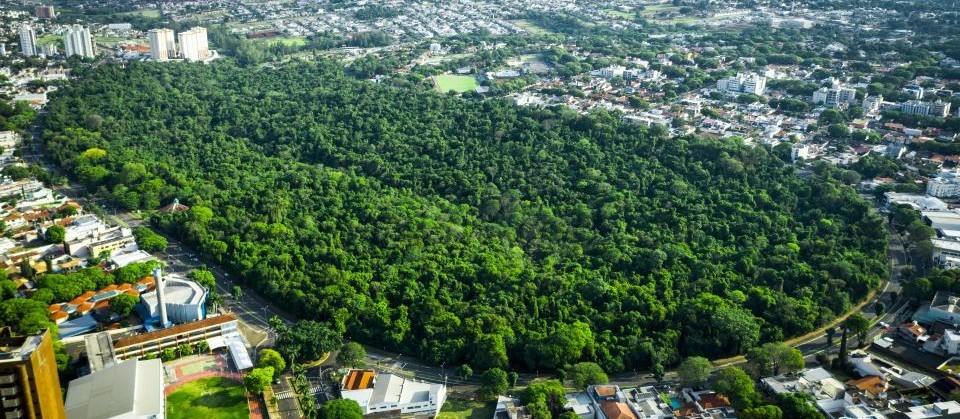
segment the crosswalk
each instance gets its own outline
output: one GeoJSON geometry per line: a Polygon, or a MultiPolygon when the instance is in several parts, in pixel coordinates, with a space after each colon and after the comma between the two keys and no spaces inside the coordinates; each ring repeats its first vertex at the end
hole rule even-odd
{"type": "MultiPolygon", "coordinates": [[[[281,400],[286,399],[290,399],[295,397],[293,390],[284,390],[275,393],[275,397],[281,400]]],[[[311,394],[316,395],[322,393],[324,391],[321,385],[317,382],[310,382],[310,390],[311,394]]]]}
{"type": "Polygon", "coordinates": [[[287,390],[275,393],[275,397],[278,399],[289,399],[294,397],[293,392],[290,390],[287,390]]]}

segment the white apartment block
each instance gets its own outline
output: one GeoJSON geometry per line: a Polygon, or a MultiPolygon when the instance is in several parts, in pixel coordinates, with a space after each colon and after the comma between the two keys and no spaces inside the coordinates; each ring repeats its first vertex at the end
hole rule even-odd
{"type": "Polygon", "coordinates": [[[148,34],[150,45],[150,57],[156,61],[164,61],[176,57],[176,42],[173,30],[164,28],[162,29],[151,29],[148,34]]]}
{"type": "Polygon", "coordinates": [[[851,88],[827,88],[825,87],[818,90],[813,93],[812,102],[816,104],[823,104],[829,108],[845,107],[856,102],[856,90],[851,88]]]}
{"type": "Polygon", "coordinates": [[[180,52],[183,58],[190,61],[200,61],[205,60],[210,57],[206,28],[200,27],[194,27],[188,31],[178,34],[180,48],[180,52]]]}
{"type": "Polygon", "coordinates": [[[951,104],[950,102],[944,102],[939,100],[935,102],[927,102],[916,100],[911,100],[901,104],[901,112],[908,114],[937,117],[945,117],[949,115],[951,104]]]}
{"type": "Polygon", "coordinates": [[[765,77],[754,74],[745,74],[741,73],[736,76],[718,80],[717,85],[717,89],[726,93],[750,93],[760,95],[765,91],[766,81],[765,77]]]}
{"type": "Polygon", "coordinates": [[[65,52],[67,57],[78,55],[84,57],[93,58],[96,54],[95,47],[89,29],[79,25],[74,25],[64,33],[65,52]]]}
{"type": "Polygon", "coordinates": [[[867,95],[864,99],[862,103],[862,107],[865,113],[870,113],[879,111],[883,101],[883,95],[871,96],[867,95]]]}
{"type": "Polygon", "coordinates": [[[36,43],[36,33],[30,25],[23,25],[20,30],[19,34],[21,51],[24,56],[34,56],[38,55],[36,43]]]}

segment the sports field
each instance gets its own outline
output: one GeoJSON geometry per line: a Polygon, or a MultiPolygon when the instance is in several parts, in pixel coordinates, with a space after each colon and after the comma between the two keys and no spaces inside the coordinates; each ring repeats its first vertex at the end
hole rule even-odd
{"type": "Polygon", "coordinates": [[[478,84],[474,76],[447,75],[439,75],[434,77],[434,82],[438,91],[443,92],[456,91],[454,92],[461,93],[471,91],[477,88],[478,84]]]}
{"type": "Polygon", "coordinates": [[[215,419],[245,419],[250,417],[250,412],[242,383],[221,377],[213,377],[198,380],[183,385],[166,397],[166,418],[171,419],[188,419],[192,418],[215,419]]]}

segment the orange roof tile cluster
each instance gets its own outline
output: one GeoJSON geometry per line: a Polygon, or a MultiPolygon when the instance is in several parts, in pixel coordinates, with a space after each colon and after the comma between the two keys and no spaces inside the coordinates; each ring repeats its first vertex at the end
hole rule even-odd
{"type": "Polygon", "coordinates": [[[863,378],[846,382],[847,385],[850,385],[859,389],[870,393],[876,396],[877,395],[883,393],[887,390],[888,386],[887,380],[878,376],[869,376],[863,378]]]}
{"type": "Polygon", "coordinates": [[[222,324],[236,320],[236,316],[228,313],[220,316],[212,317],[194,322],[175,326],[158,331],[150,332],[127,338],[123,338],[114,343],[114,347],[118,349],[134,345],[183,334],[199,329],[205,328],[222,324]]]}
{"type": "Polygon", "coordinates": [[[372,370],[360,370],[356,369],[350,371],[347,376],[344,377],[343,382],[343,389],[350,390],[360,390],[372,388],[374,383],[374,379],[376,375],[376,372],[372,370]]]}
{"type": "Polygon", "coordinates": [[[926,331],[925,329],[917,324],[911,323],[905,323],[900,326],[900,329],[906,333],[909,333],[919,337],[924,335],[926,331]]]}
{"type": "Polygon", "coordinates": [[[613,401],[606,401],[601,403],[601,408],[603,412],[608,419],[638,419],[625,403],[613,401]]]}
{"type": "Polygon", "coordinates": [[[709,409],[727,407],[732,406],[729,400],[726,395],[715,393],[707,393],[705,394],[699,394],[700,401],[700,405],[705,409],[709,409]]]}
{"type": "Polygon", "coordinates": [[[595,386],[594,389],[598,396],[603,397],[611,396],[616,394],[617,388],[614,386],[606,385],[601,386],[595,386]]]}

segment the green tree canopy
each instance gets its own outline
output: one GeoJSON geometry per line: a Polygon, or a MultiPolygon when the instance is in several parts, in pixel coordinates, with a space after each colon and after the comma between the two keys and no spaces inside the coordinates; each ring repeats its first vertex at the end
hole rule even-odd
{"type": "Polygon", "coordinates": [[[341,346],[336,358],[337,364],[343,367],[363,368],[365,365],[366,352],[362,345],[356,342],[348,342],[341,346]]]}
{"type": "Polygon", "coordinates": [[[609,381],[607,375],[600,366],[592,362],[580,362],[566,369],[566,375],[567,379],[571,380],[575,388],[581,389],[585,388],[589,385],[605,384],[609,381]]]}
{"type": "Polygon", "coordinates": [[[734,407],[738,412],[752,407],[760,403],[761,399],[755,388],[754,380],[745,372],[741,369],[737,367],[728,367],[719,371],[713,385],[714,390],[729,397],[734,407]]]}
{"type": "Polygon", "coordinates": [[[274,350],[268,348],[260,351],[259,355],[258,366],[259,368],[270,367],[273,369],[273,375],[272,379],[278,379],[286,368],[286,363],[281,354],[274,350]]]}
{"type": "Polygon", "coordinates": [[[256,394],[261,394],[270,384],[274,374],[273,367],[267,366],[268,367],[255,368],[248,372],[243,378],[244,385],[249,392],[256,394]]]}
{"type": "Polygon", "coordinates": [[[319,417],[322,419],[362,419],[363,415],[363,410],[356,401],[349,399],[335,399],[327,402],[322,405],[319,411],[319,417]]]}
{"type": "Polygon", "coordinates": [[[697,356],[693,356],[685,359],[679,366],[677,370],[678,375],[683,385],[694,387],[702,387],[706,381],[713,369],[712,363],[706,358],[697,356]]]}

